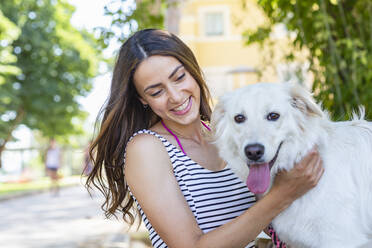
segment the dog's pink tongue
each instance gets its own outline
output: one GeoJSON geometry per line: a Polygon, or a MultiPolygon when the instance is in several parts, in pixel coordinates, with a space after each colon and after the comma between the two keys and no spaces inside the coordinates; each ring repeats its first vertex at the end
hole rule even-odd
{"type": "Polygon", "coordinates": [[[268,163],[265,163],[261,164],[254,164],[250,165],[249,174],[246,182],[247,186],[250,190],[252,192],[256,194],[260,194],[264,193],[268,189],[270,181],[270,172],[269,165],[268,163]]]}

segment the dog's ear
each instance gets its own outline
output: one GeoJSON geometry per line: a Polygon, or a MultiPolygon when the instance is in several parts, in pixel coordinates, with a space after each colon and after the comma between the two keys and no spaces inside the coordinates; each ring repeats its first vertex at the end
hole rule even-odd
{"type": "Polygon", "coordinates": [[[291,105],[307,115],[314,115],[316,116],[323,117],[324,114],[321,109],[315,102],[310,92],[308,91],[303,87],[297,84],[291,84],[290,87],[290,96],[292,97],[291,101],[291,105]]]}

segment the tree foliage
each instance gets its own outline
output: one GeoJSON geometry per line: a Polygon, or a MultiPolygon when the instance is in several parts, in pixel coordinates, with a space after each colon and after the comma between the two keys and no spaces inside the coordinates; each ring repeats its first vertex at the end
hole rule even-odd
{"type": "Polygon", "coordinates": [[[5,83],[5,75],[15,75],[20,74],[20,70],[16,66],[12,65],[16,61],[16,57],[12,51],[13,47],[9,45],[16,39],[17,39],[20,33],[20,29],[13,23],[9,19],[4,16],[0,9],[0,85],[5,83]]]}
{"type": "Polygon", "coordinates": [[[110,28],[99,28],[103,42],[107,45],[112,39],[116,39],[122,42],[135,31],[147,28],[155,28],[164,29],[164,18],[166,9],[169,4],[169,0],[138,0],[134,1],[124,0],[115,0],[105,6],[105,15],[110,16],[112,20],[110,28]]]}
{"type": "Polygon", "coordinates": [[[268,17],[267,25],[260,26],[257,30],[248,30],[245,34],[248,44],[256,42],[262,43],[270,38],[270,33],[275,25],[281,23],[285,25],[289,33],[295,36],[293,43],[294,51],[286,57],[289,60],[293,59],[295,51],[304,48],[308,49],[310,66],[315,78],[313,88],[317,98],[323,103],[324,107],[330,111],[336,119],[344,119],[349,118],[350,114],[362,104],[366,107],[368,119],[372,119],[372,1],[368,0],[282,0],[258,0],[258,3],[268,17]]]}
{"type": "MultiPolygon", "coordinates": [[[[13,52],[13,48],[10,44],[16,39],[17,39],[20,33],[20,29],[16,25],[3,15],[3,14],[0,10],[0,88],[2,89],[0,92],[0,113],[5,113],[7,110],[6,106],[11,100],[11,96],[8,91],[3,90],[4,86],[6,82],[6,78],[12,75],[19,75],[21,72],[19,68],[13,65],[17,59],[13,52]]],[[[0,115],[0,137],[5,137],[6,135],[7,122],[1,121],[4,117],[0,115]]]]}
{"type": "MultiPolygon", "coordinates": [[[[96,75],[99,58],[99,53],[93,35],[84,30],[78,30],[70,25],[70,19],[74,11],[73,7],[64,0],[8,0],[0,2],[0,8],[5,17],[17,27],[11,27],[11,30],[21,30],[18,37],[11,37],[14,41],[9,41],[6,50],[13,53],[12,65],[19,69],[18,73],[3,75],[4,79],[1,85],[0,104],[0,155],[7,141],[11,140],[14,129],[22,124],[32,129],[41,131],[47,137],[80,133],[80,127],[77,123],[79,118],[84,118],[85,112],[81,111],[78,101],[78,96],[85,96],[91,89],[91,79],[96,75]]],[[[0,18],[0,35],[3,34],[1,22],[0,18]]],[[[4,61],[0,59],[0,66],[4,61]]]]}

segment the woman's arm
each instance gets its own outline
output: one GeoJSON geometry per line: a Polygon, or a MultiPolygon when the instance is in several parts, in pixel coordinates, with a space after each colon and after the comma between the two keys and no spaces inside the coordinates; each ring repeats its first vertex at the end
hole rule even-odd
{"type": "Polygon", "coordinates": [[[161,142],[152,135],[138,135],[128,144],[125,169],[125,176],[132,192],[135,196],[153,227],[169,247],[243,247],[253,240],[270,222],[294,200],[309,190],[315,185],[321,173],[321,167],[316,153],[308,156],[294,169],[289,172],[278,175],[270,192],[257,203],[240,216],[218,228],[205,234],[200,229],[176,181],[168,155],[161,142]]]}

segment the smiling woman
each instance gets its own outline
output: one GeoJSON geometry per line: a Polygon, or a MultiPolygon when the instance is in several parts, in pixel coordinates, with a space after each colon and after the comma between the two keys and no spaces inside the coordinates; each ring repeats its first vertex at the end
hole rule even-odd
{"type": "Polygon", "coordinates": [[[118,211],[128,223],[134,224],[135,205],[150,234],[153,247],[253,247],[255,237],[267,226],[273,218],[289,205],[292,201],[312,188],[320,173],[319,164],[314,162],[314,153],[303,161],[313,169],[310,177],[302,167],[278,176],[279,180],[268,194],[253,206],[256,201],[255,196],[218,155],[217,147],[206,138],[209,128],[203,121],[209,121],[211,112],[209,93],[198,64],[191,50],[176,36],[165,31],[150,29],[138,31],[122,45],[114,70],[109,100],[103,115],[100,132],[91,147],[91,155],[94,162],[94,167],[87,181],[87,186],[95,185],[105,194],[106,200],[103,206],[107,216],[115,215],[118,211]]]}

